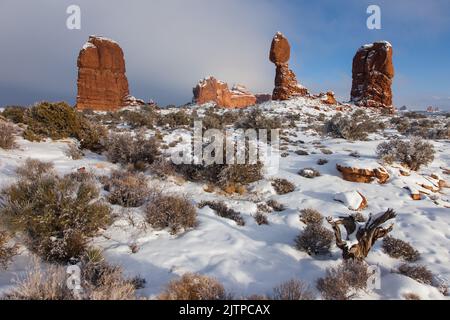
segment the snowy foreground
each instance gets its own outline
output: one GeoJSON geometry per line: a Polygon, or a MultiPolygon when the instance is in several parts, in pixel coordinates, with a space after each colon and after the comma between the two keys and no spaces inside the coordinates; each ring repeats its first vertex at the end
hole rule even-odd
{"type": "MultiPolygon", "coordinates": [[[[377,161],[375,151],[378,144],[386,140],[386,136],[399,134],[393,130],[386,130],[383,134],[371,134],[368,141],[351,142],[342,139],[324,138],[311,131],[299,130],[307,123],[299,121],[298,126],[287,131],[289,138],[284,147],[289,155],[281,158],[279,172],[267,172],[265,179],[250,186],[247,194],[232,196],[217,192],[207,193],[204,185],[173,179],[162,181],[149,175],[149,184],[167,193],[184,194],[197,204],[204,200],[223,200],[244,217],[246,225],[241,227],[231,220],[220,218],[208,207],[198,210],[198,227],[175,236],[165,231],[155,231],[149,226],[145,226],[142,209],[126,209],[114,207],[117,217],[112,225],[93,241],[94,245],[102,248],[108,261],[121,265],[128,276],[140,276],[146,279],[146,288],[139,290],[140,295],[153,298],[162,291],[167,282],[187,272],[193,272],[215,277],[237,298],[255,294],[270,294],[273,287],[293,278],[301,279],[315,290],[316,279],[325,276],[325,270],[342,262],[341,251],[334,246],[330,256],[312,257],[294,247],[294,240],[306,226],[299,221],[299,210],[312,207],[327,216],[336,217],[352,213],[344,204],[335,200],[343,198],[342,192],[359,192],[367,198],[368,207],[362,211],[365,216],[392,208],[398,213],[391,236],[410,242],[421,254],[420,264],[426,266],[445,283],[450,283],[450,189],[445,189],[433,196],[425,196],[419,201],[414,201],[406,188],[425,175],[437,174],[449,180],[441,168],[450,168],[450,145],[448,141],[432,141],[436,151],[435,162],[409,177],[400,176],[398,166],[384,166],[392,177],[384,186],[375,182],[369,184],[346,182],[337,170],[335,165],[349,162],[373,165],[377,161]],[[258,226],[253,217],[257,210],[257,203],[273,199],[287,206],[285,211],[271,213],[268,217],[269,225],[258,226]],[[285,195],[277,195],[271,184],[272,178],[285,178],[296,185],[296,191],[285,195]],[[322,172],[320,177],[308,179],[297,174],[301,168],[314,168],[322,172]],[[294,152],[301,148],[310,154],[304,157],[294,152]],[[350,156],[355,150],[362,156],[358,160],[350,156]],[[316,163],[320,159],[327,159],[329,163],[320,166],[316,163]],[[136,254],[131,252],[130,245],[137,245],[139,249],[136,254]],[[322,154],[324,148],[331,150],[332,154],[322,154]]],[[[105,157],[89,153],[81,160],[72,160],[66,156],[68,141],[34,143],[19,139],[20,149],[8,151],[0,150],[0,188],[15,182],[15,169],[28,158],[53,162],[57,171],[63,174],[72,172],[82,167],[97,174],[107,174],[118,167],[106,161],[105,157]]],[[[415,293],[423,299],[446,299],[437,288],[419,283],[405,276],[392,272],[401,264],[401,260],[391,258],[383,252],[379,240],[366,261],[371,265],[378,265],[381,269],[381,289],[357,293],[357,299],[404,299],[404,294],[415,293]]],[[[272,102],[261,105],[264,112],[274,114],[300,114],[302,119],[322,113],[329,117],[336,113],[334,108],[322,105],[319,100],[298,99],[287,102],[272,102]]],[[[0,271],[0,292],[7,290],[26,269],[31,256],[23,247],[7,271],[0,271]]],[[[187,135],[187,131],[163,129],[165,142],[169,143],[187,135]]],[[[355,200],[351,196],[344,199],[350,207],[355,200]]],[[[388,121],[388,117],[377,116],[388,121]]]]}

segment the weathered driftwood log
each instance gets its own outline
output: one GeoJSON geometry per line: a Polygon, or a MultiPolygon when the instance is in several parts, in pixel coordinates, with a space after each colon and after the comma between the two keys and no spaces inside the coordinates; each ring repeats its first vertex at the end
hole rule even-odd
{"type": "Polygon", "coordinates": [[[343,251],[343,258],[346,260],[351,259],[364,260],[368,255],[371,249],[377,240],[384,237],[393,230],[393,224],[386,228],[382,226],[386,221],[396,218],[396,213],[391,208],[387,211],[376,215],[371,215],[366,223],[357,220],[356,216],[340,217],[336,220],[330,217],[327,218],[327,220],[333,228],[335,235],[337,247],[343,251]],[[346,240],[342,239],[340,226],[343,225],[347,233],[346,240]]]}

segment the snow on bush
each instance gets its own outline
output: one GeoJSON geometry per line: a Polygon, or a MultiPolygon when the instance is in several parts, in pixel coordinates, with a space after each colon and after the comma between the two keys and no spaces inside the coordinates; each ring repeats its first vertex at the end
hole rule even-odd
{"type": "Polygon", "coordinates": [[[418,171],[422,166],[430,164],[434,159],[435,151],[433,145],[430,143],[425,141],[418,137],[414,137],[409,140],[394,139],[388,142],[384,142],[377,146],[377,151],[376,151],[379,158],[385,162],[390,164],[396,161],[408,166],[411,170],[418,171]]]}
{"type": "Polygon", "coordinates": [[[311,179],[318,177],[322,176],[321,175],[319,171],[313,168],[305,168],[303,169],[302,169],[297,173],[301,176],[306,178],[311,179]]]}

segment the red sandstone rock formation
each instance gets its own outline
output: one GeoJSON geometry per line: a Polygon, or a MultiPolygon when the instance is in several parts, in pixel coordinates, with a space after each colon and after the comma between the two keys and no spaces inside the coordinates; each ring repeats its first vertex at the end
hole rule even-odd
{"type": "Polygon", "coordinates": [[[299,84],[293,71],[289,69],[288,63],[290,58],[290,45],[286,37],[282,34],[278,32],[273,39],[270,52],[270,59],[276,66],[275,88],[273,92],[273,100],[287,100],[297,96],[304,96],[308,95],[308,90],[299,84]]]}
{"type": "Polygon", "coordinates": [[[114,111],[122,107],[127,105],[127,101],[131,101],[129,94],[129,89],[126,74],[125,63],[123,51],[117,43],[109,39],[95,36],[91,36],[80,52],[78,59],[78,81],[77,110],[89,109],[103,111],[114,111]]]}
{"type": "Polygon", "coordinates": [[[363,183],[370,183],[376,179],[377,179],[379,184],[385,184],[389,180],[390,176],[388,172],[382,167],[376,168],[363,168],[351,167],[344,165],[337,164],[337,170],[342,173],[344,180],[352,182],[363,183]]]}
{"type": "Polygon", "coordinates": [[[393,54],[392,46],[387,42],[377,42],[372,44],[361,47],[356,54],[353,61],[353,81],[351,95],[351,101],[360,106],[393,109],[392,92],[391,88],[394,76],[394,69],[392,60],[393,54]]]}
{"type": "Polygon", "coordinates": [[[200,81],[197,86],[193,90],[195,102],[200,105],[210,102],[216,103],[219,107],[228,108],[244,108],[256,104],[256,96],[251,93],[244,85],[236,85],[230,90],[226,83],[215,79],[213,76],[200,81]]]}

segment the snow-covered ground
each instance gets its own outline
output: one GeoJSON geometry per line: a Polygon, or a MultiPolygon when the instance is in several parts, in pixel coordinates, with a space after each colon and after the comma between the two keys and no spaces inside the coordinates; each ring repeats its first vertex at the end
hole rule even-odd
{"type": "MultiPolygon", "coordinates": [[[[265,179],[250,186],[248,194],[235,196],[204,192],[204,185],[176,180],[161,181],[149,176],[149,184],[168,193],[185,194],[197,204],[204,200],[223,200],[244,217],[246,225],[242,227],[231,221],[219,217],[208,207],[198,210],[198,227],[175,236],[165,231],[156,231],[144,226],[143,209],[125,209],[113,207],[119,216],[107,231],[93,240],[93,244],[102,248],[108,261],[121,265],[128,276],[141,276],[147,280],[146,287],[138,292],[144,296],[155,297],[170,280],[187,272],[194,272],[215,277],[238,298],[253,294],[270,294],[273,287],[293,278],[301,279],[315,290],[316,279],[324,276],[326,269],[342,263],[340,250],[334,246],[330,256],[312,257],[294,247],[294,240],[306,226],[299,221],[299,210],[312,207],[327,216],[337,217],[351,213],[347,206],[355,202],[354,196],[346,195],[346,204],[334,200],[344,198],[339,193],[360,193],[367,198],[368,206],[362,213],[367,216],[392,208],[398,213],[392,235],[409,242],[422,254],[419,263],[426,266],[446,283],[450,283],[450,202],[449,189],[414,202],[405,187],[433,173],[438,174],[448,181],[450,178],[443,173],[441,168],[450,168],[450,141],[432,141],[436,151],[435,161],[429,166],[408,177],[403,177],[395,166],[385,166],[392,178],[384,185],[376,183],[364,184],[344,181],[336,168],[337,163],[357,163],[366,167],[377,165],[375,151],[378,144],[386,139],[382,134],[371,134],[368,141],[351,142],[342,139],[324,138],[311,131],[299,130],[304,124],[301,120],[297,127],[286,131],[290,140],[286,145],[289,156],[280,158],[280,167],[277,173],[266,174],[265,179]],[[259,226],[254,220],[258,202],[273,199],[287,206],[285,211],[268,215],[269,225],[259,226]],[[285,178],[296,185],[295,191],[284,195],[277,195],[270,182],[270,178],[285,178]],[[302,168],[314,168],[320,171],[321,177],[307,179],[297,174],[302,168]],[[294,152],[302,148],[310,154],[302,157],[294,152]],[[359,160],[348,155],[355,150],[362,156],[359,160]],[[132,253],[130,247],[133,243],[139,246],[138,253],[132,253]],[[327,159],[328,163],[320,166],[316,163],[320,159],[327,159]],[[333,154],[322,154],[324,148],[331,150],[333,154]]],[[[106,174],[116,167],[101,156],[89,153],[81,160],[74,161],[66,156],[67,141],[35,143],[19,139],[20,149],[8,151],[0,150],[0,188],[14,182],[16,168],[28,158],[52,161],[59,173],[72,172],[81,167],[99,174],[106,174]]],[[[403,261],[391,258],[383,252],[379,241],[368,256],[367,263],[381,267],[381,289],[359,293],[357,299],[403,299],[404,293],[416,293],[423,299],[446,299],[437,289],[393,272],[403,261]]],[[[337,112],[331,107],[322,105],[319,101],[299,98],[288,102],[271,102],[263,104],[261,108],[268,114],[300,114],[302,118],[323,113],[330,116],[337,112]]],[[[26,267],[28,252],[23,248],[23,253],[17,257],[7,271],[0,271],[0,291],[7,289],[26,267]]],[[[188,133],[180,129],[166,133],[164,141],[169,142],[188,133]]],[[[386,130],[385,135],[398,134],[392,130],[386,130]]]]}

